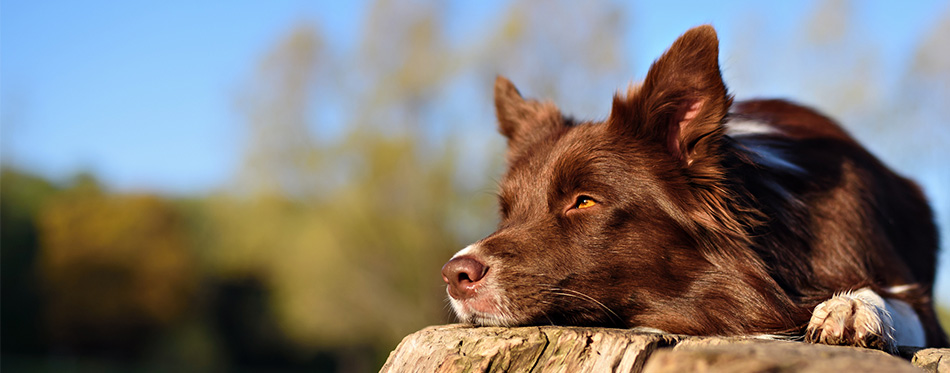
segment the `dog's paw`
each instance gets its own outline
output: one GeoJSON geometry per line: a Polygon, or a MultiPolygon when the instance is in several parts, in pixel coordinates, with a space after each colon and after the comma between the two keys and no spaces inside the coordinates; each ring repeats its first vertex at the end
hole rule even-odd
{"type": "Polygon", "coordinates": [[[805,334],[805,341],[815,343],[863,347],[883,350],[892,353],[896,352],[893,324],[890,316],[886,309],[882,298],[869,289],[863,289],[856,292],[848,292],[837,295],[815,307],[805,334]]]}

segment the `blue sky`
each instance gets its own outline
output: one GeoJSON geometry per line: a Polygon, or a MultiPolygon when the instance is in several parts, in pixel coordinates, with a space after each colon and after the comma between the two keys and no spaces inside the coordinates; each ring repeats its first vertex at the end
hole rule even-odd
{"type": "Polygon", "coordinates": [[[296,2],[172,2],[134,3],[97,1],[59,2],[4,1],[1,9],[2,64],[3,160],[61,180],[80,170],[90,170],[118,189],[145,189],[183,193],[209,190],[227,181],[236,169],[241,142],[241,126],[235,112],[235,100],[240,84],[251,74],[257,61],[292,25],[310,18],[333,30],[337,43],[356,39],[358,8],[349,1],[322,9],[296,2]]]}
{"type": "MultiPolygon", "coordinates": [[[[367,1],[167,1],[139,2],[89,1],[4,1],[0,3],[0,156],[3,161],[60,181],[80,171],[91,171],[112,188],[122,191],[146,190],[178,195],[211,192],[232,180],[239,166],[244,139],[244,126],[236,109],[236,98],[261,57],[295,25],[308,20],[319,27],[331,49],[349,51],[360,41],[367,1]]],[[[751,96],[793,97],[821,107],[823,97],[802,87],[802,77],[788,74],[795,59],[762,67],[767,79],[742,79],[746,71],[736,71],[744,58],[737,43],[751,36],[768,42],[759,45],[756,58],[765,60],[802,37],[795,34],[822,3],[814,1],[765,2],[761,1],[681,1],[621,2],[629,14],[626,39],[629,43],[630,80],[644,76],[647,67],[680,33],[697,24],[712,23],[720,33],[724,77],[740,98],[751,96]]],[[[950,12],[950,4],[944,0],[905,1],[854,1],[850,20],[858,40],[878,47],[882,74],[871,78],[891,81],[907,68],[908,57],[937,22],[950,12]]],[[[449,2],[449,31],[463,40],[482,31],[484,23],[496,21],[508,5],[499,1],[449,2]]],[[[880,156],[893,165],[911,167],[910,175],[924,181],[945,226],[950,223],[947,169],[913,170],[914,164],[886,151],[880,156]]],[[[888,139],[875,139],[856,133],[872,150],[888,148],[888,139]]],[[[950,280],[943,270],[938,291],[950,300],[950,280]]],[[[950,154],[938,148],[931,157],[945,160],[950,154]]],[[[897,140],[897,146],[907,148],[910,141],[897,140]]],[[[478,130],[486,136],[495,136],[494,131],[478,130]]],[[[628,81],[617,81],[616,89],[625,86],[628,81]]],[[[942,263],[950,261],[945,249],[942,263]]],[[[836,107],[822,107],[834,114],[836,107]]]]}
{"type": "MultiPolygon", "coordinates": [[[[294,24],[308,19],[319,25],[335,48],[349,48],[358,41],[365,2],[307,2],[303,1],[247,2],[203,1],[199,2],[3,1],[0,5],[0,95],[2,115],[2,160],[60,180],[80,170],[93,171],[109,184],[121,190],[142,189],[184,193],[208,191],[228,181],[237,168],[243,139],[241,126],[235,112],[235,98],[241,83],[250,75],[259,57],[294,24]]],[[[631,78],[642,76],[644,68],[682,31],[699,23],[714,23],[721,33],[724,55],[743,28],[742,16],[756,14],[759,30],[781,42],[817,4],[812,2],[704,1],[659,1],[628,4],[633,16],[628,39],[635,44],[631,78]]],[[[894,2],[869,0],[856,9],[856,17],[862,20],[869,38],[879,39],[886,56],[898,56],[914,46],[920,36],[947,8],[945,1],[894,2]]],[[[478,23],[499,14],[506,5],[498,2],[459,2],[452,5],[462,32],[478,32],[478,23]]],[[[790,96],[796,94],[778,84],[757,93],[790,96]]]]}

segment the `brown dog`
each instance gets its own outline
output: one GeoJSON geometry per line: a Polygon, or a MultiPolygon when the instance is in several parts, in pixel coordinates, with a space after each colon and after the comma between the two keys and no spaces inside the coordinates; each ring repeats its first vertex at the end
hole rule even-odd
{"type": "Polygon", "coordinates": [[[496,232],[457,253],[442,269],[451,303],[461,321],[482,325],[589,325],[647,329],[694,335],[753,335],[804,336],[808,341],[872,347],[894,351],[895,345],[944,346],[947,340],[935,317],[930,293],[935,273],[937,241],[932,214],[919,188],[886,168],[830,119],[810,109],[776,99],[734,103],[722,80],[718,64],[718,41],[713,27],[701,26],[684,33],[652,66],[642,84],[614,98],[611,113],[605,122],[577,121],[560,113],[553,104],[524,99],[507,79],[497,78],[494,96],[501,133],[508,138],[507,168],[499,195],[501,222],[496,232]]]}

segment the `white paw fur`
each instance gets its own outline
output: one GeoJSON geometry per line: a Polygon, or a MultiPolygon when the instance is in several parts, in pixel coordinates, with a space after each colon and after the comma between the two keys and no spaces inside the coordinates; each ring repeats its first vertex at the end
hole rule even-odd
{"type": "Polygon", "coordinates": [[[893,299],[884,299],[867,287],[857,291],[840,293],[815,307],[805,335],[806,341],[834,345],[847,345],[880,349],[894,353],[898,345],[923,346],[925,342],[923,327],[913,309],[906,303],[893,299]]]}

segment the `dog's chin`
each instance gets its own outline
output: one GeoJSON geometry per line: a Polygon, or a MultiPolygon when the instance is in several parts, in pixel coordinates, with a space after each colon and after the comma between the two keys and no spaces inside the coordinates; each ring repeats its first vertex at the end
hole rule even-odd
{"type": "Polygon", "coordinates": [[[488,314],[474,314],[469,317],[469,323],[475,326],[496,326],[507,327],[521,325],[517,322],[514,319],[500,315],[488,314]]]}
{"type": "Polygon", "coordinates": [[[450,298],[450,302],[457,317],[461,322],[471,324],[475,326],[514,326],[523,324],[523,322],[506,310],[505,307],[493,302],[477,301],[472,300],[466,301],[460,301],[450,298]]]}

